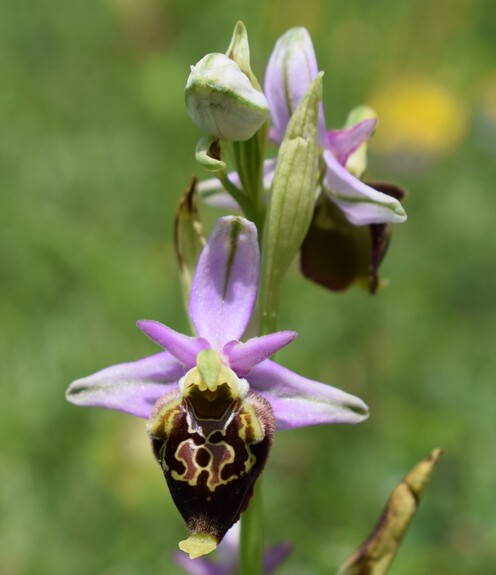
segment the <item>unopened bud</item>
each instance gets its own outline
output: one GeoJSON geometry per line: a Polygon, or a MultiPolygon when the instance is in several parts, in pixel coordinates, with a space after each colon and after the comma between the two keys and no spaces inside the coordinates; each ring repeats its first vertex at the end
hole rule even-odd
{"type": "Polygon", "coordinates": [[[191,67],[191,73],[186,84],[185,95],[186,105],[191,118],[205,134],[224,140],[233,141],[244,141],[252,137],[268,118],[268,104],[263,93],[254,88],[246,74],[242,72],[237,63],[224,54],[214,53],[203,57],[196,65],[191,67]]]}

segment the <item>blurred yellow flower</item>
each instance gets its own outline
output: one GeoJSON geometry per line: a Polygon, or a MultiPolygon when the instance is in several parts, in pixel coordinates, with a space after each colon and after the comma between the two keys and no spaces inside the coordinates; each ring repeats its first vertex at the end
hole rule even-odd
{"type": "Polygon", "coordinates": [[[428,78],[411,77],[388,83],[379,89],[371,98],[371,105],[377,112],[380,121],[374,142],[374,149],[385,154],[408,152],[427,154],[441,154],[453,150],[465,135],[468,125],[468,115],[464,103],[449,89],[428,78]]]}

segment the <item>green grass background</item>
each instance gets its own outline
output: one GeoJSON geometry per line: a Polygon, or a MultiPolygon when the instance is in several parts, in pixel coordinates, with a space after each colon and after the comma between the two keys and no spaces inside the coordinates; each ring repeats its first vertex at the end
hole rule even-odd
{"type": "MultiPolygon", "coordinates": [[[[253,67],[260,79],[275,39],[290,26],[306,25],[313,35],[321,69],[326,70],[324,99],[329,125],[340,126],[350,108],[367,101],[382,83],[399,81],[409,71],[448,85],[467,111],[465,135],[446,153],[426,156],[371,154],[370,173],[402,182],[409,190],[407,224],[395,227],[392,245],[381,271],[391,285],[374,298],[357,289],[335,296],[301,279],[295,266],[287,280],[281,305],[281,327],[300,331],[300,338],[277,358],[289,368],[362,396],[371,407],[371,419],[357,427],[318,427],[279,433],[264,478],[267,540],[292,540],[296,550],[280,573],[299,575],[333,573],[370,530],[393,487],[415,462],[439,445],[446,450],[391,572],[396,575],[496,573],[496,444],[495,437],[496,307],[495,302],[496,124],[482,104],[481,86],[496,73],[496,9],[492,0],[404,0],[400,1],[250,0],[8,0],[0,3],[0,369],[0,574],[5,575],[132,575],[180,573],[170,558],[185,530],[148,446],[143,421],[105,410],[78,409],[64,401],[64,390],[70,381],[114,363],[140,358],[157,350],[133,325],[140,318],[156,318],[177,329],[187,329],[171,241],[174,209],[190,175],[197,171],[193,155],[199,133],[189,120],[182,101],[189,66],[207,52],[226,50],[235,21],[243,18],[250,33],[253,67]]],[[[206,210],[206,220],[213,223],[215,214],[206,210]]]]}

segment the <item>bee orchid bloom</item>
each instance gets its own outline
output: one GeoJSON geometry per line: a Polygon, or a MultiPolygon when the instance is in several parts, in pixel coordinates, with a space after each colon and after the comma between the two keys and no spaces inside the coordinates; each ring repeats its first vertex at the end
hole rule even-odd
{"type": "Polygon", "coordinates": [[[198,335],[193,337],[181,334],[158,322],[149,320],[138,321],[138,328],[165,350],[146,358],[110,367],[72,383],[67,392],[67,399],[78,406],[96,406],[125,412],[146,419],[154,454],[162,469],[174,501],[186,523],[190,537],[179,546],[193,558],[212,551],[247,506],[255,482],[262,470],[269,452],[274,430],[329,423],[357,423],[368,416],[367,406],[359,399],[331,386],[304,378],[272,361],[269,357],[295,339],[296,332],[284,331],[240,341],[251,317],[257,296],[259,268],[259,251],[256,226],[242,217],[228,216],[219,220],[201,254],[193,281],[189,309],[190,319],[198,335]]]}
{"type": "MultiPolygon", "coordinates": [[[[347,162],[360,147],[364,144],[375,129],[378,120],[374,117],[367,118],[344,129],[327,131],[323,107],[321,103],[319,111],[319,142],[325,167],[325,172],[322,183],[322,189],[326,197],[339,207],[348,221],[354,226],[377,224],[402,223],[407,217],[402,205],[397,199],[379,191],[366,184],[348,170],[352,166],[347,162]]],[[[290,118],[319,72],[312,40],[307,30],[301,26],[289,30],[277,41],[268,63],[265,77],[264,92],[269,105],[271,123],[270,138],[278,146],[282,141],[290,118]]],[[[200,183],[199,190],[203,198],[212,206],[227,209],[240,209],[237,204],[230,195],[222,191],[222,187],[216,179],[210,179],[200,183]]],[[[264,188],[269,190],[275,171],[276,159],[269,159],[264,162],[264,188]]],[[[239,187],[241,183],[237,173],[232,172],[228,175],[230,182],[239,187]]]]}
{"type": "MultiPolygon", "coordinates": [[[[366,119],[346,129],[327,131],[323,109],[321,105],[319,117],[319,142],[323,150],[323,158],[326,168],[323,183],[323,189],[328,198],[340,208],[351,223],[356,226],[378,223],[399,223],[406,220],[406,215],[401,205],[397,200],[370,187],[354,176],[346,168],[347,160],[368,138],[376,127],[376,118],[366,119]]],[[[265,93],[268,100],[272,125],[271,138],[277,144],[282,141],[289,119],[312,82],[318,73],[317,61],[311,37],[305,28],[299,27],[288,31],[278,40],[268,63],[265,79],[265,93]]]]}

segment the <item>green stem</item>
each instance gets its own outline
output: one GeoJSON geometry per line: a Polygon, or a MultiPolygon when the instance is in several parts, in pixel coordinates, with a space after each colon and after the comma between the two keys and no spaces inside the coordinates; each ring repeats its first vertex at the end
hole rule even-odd
{"type": "Polygon", "coordinates": [[[256,223],[259,217],[257,211],[248,197],[236,186],[230,181],[225,171],[216,172],[217,177],[227,191],[239,205],[241,209],[248,218],[256,223]]]}
{"type": "Polygon", "coordinates": [[[258,147],[257,134],[247,141],[239,142],[233,142],[233,148],[235,160],[235,165],[244,191],[254,204],[258,204],[259,175],[260,173],[260,160],[258,156],[258,147]]]}
{"type": "Polygon", "coordinates": [[[249,182],[247,180],[247,175],[245,172],[244,158],[242,152],[241,142],[233,142],[232,147],[234,159],[234,164],[240,180],[241,185],[246,195],[250,196],[249,192],[250,188],[249,182]]]}
{"type": "MultiPolygon", "coordinates": [[[[248,209],[238,202],[247,217],[253,221],[257,227],[260,246],[262,245],[262,239],[266,211],[264,203],[263,172],[263,162],[268,130],[268,122],[262,129],[247,142],[233,142],[234,162],[245,194],[240,192],[248,209]]],[[[241,524],[239,575],[263,575],[264,535],[262,488],[262,480],[259,476],[248,508],[242,513],[241,524]]],[[[261,335],[275,330],[268,329],[273,325],[265,324],[262,320],[261,335]]]]}
{"type": "MultiPolygon", "coordinates": [[[[273,277],[266,277],[273,269],[274,262],[267,264],[267,249],[262,249],[261,265],[262,275],[260,283],[258,298],[258,304],[260,315],[260,335],[266,335],[277,331],[278,315],[278,306],[280,287],[273,277]],[[266,272],[264,275],[263,270],[266,272]],[[267,281],[271,279],[273,281],[267,281]]],[[[267,248],[267,241],[262,246],[262,248],[267,248]]]]}
{"type": "Polygon", "coordinates": [[[263,228],[263,223],[264,211],[260,212],[246,194],[245,194],[236,186],[230,181],[225,171],[216,172],[217,177],[227,191],[238,204],[245,215],[248,219],[255,223],[259,232],[259,242],[261,237],[261,231],[263,228]]]}
{"type": "Polygon", "coordinates": [[[266,123],[253,137],[245,141],[232,143],[232,150],[234,158],[234,165],[239,177],[244,192],[250,199],[257,213],[261,214],[265,211],[263,179],[264,173],[264,160],[268,129],[268,123],[266,123]]]}
{"type": "Polygon", "coordinates": [[[263,521],[262,479],[259,478],[255,487],[254,492],[248,507],[242,515],[241,527],[240,550],[240,575],[263,575],[263,562],[264,544],[263,521]]]}
{"type": "MultiPolygon", "coordinates": [[[[240,575],[263,575],[264,534],[263,524],[262,478],[260,477],[257,482],[252,498],[248,507],[243,514],[241,524],[240,555],[240,575]]],[[[260,324],[260,335],[264,335],[276,331],[277,325],[277,304],[272,297],[268,302],[266,307],[261,315],[260,324]]]]}
{"type": "Polygon", "coordinates": [[[263,309],[260,318],[260,335],[266,335],[277,331],[277,311],[276,307],[270,307],[263,309]]]}

